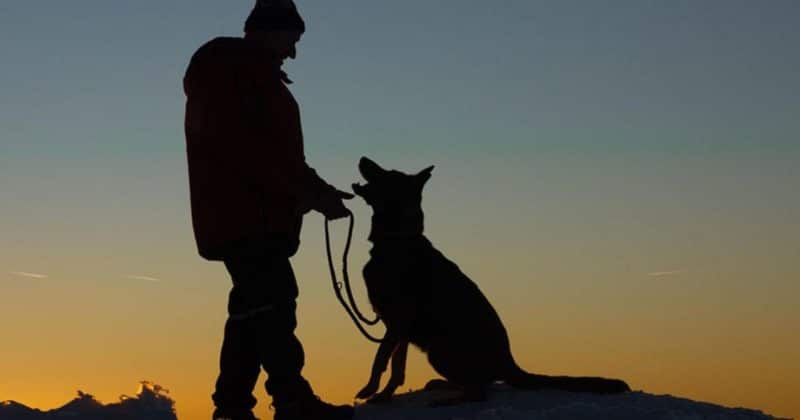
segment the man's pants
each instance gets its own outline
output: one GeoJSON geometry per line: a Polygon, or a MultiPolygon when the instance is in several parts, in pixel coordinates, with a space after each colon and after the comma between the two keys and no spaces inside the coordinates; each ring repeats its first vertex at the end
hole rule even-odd
{"type": "Polygon", "coordinates": [[[225,265],[233,279],[233,287],[230,293],[228,307],[229,317],[226,323],[220,361],[220,372],[212,398],[219,411],[230,413],[249,413],[256,403],[256,399],[252,395],[261,367],[268,373],[268,379],[265,385],[268,393],[272,395],[275,406],[282,400],[292,400],[302,393],[311,391],[300,373],[304,364],[304,354],[302,346],[294,333],[297,323],[295,313],[298,290],[291,264],[285,254],[265,252],[226,260],[225,265]]]}

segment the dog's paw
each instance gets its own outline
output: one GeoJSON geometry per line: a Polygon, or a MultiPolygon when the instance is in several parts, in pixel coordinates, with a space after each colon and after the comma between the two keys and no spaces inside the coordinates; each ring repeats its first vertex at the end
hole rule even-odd
{"type": "Polygon", "coordinates": [[[378,391],[379,384],[370,382],[360,391],[356,394],[356,398],[361,399],[366,399],[374,395],[378,391]]]}

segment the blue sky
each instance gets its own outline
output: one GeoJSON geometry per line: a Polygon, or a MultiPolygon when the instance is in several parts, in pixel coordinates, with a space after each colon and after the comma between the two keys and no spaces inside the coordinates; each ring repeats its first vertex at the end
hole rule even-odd
{"type": "MultiPolygon", "coordinates": [[[[772,211],[800,206],[790,184],[797,179],[800,57],[795,52],[800,36],[795,26],[799,6],[794,1],[614,2],[611,6],[585,2],[510,1],[495,5],[475,1],[330,4],[319,0],[299,3],[310,29],[300,44],[298,60],[288,66],[302,107],[309,162],[344,189],[356,178],[355,161],[364,154],[388,165],[409,171],[433,164],[456,197],[469,196],[472,186],[506,192],[498,201],[532,193],[521,205],[539,205],[536,198],[568,191],[607,191],[597,184],[608,177],[616,194],[650,188],[651,179],[673,185],[672,203],[693,202],[700,206],[720,189],[727,207],[772,206],[772,211]]],[[[120,230],[131,236],[148,224],[171,226],[173,236],[185,236],[187,202],[182,126],[181,76],[194,49],[215,35],[239,35],[250,2],[141,2],[116,4],[100,1],[43,4],[5,1],[0,16],[0,45],[4,58],[0,112],[3,148],[0,167],[6,216],[1,223],[5,231],[64,231],[74,235],[100,223],[97,235],[120,231],[119,220],[129,224],[120,230]]],[[[570,206],[614,209],[615,204],[602,198],[572,193],[570,206]]]]}

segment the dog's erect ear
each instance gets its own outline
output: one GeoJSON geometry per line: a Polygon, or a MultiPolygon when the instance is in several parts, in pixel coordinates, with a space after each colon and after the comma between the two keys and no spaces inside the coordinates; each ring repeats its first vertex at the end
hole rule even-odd
{"type": "Polygon", "coordinates": [[[359,169],[362,175],[368,182],[373,180],[387,171],[382,168],[376,163],[370,159],[366,157],[362,157],[359,162],[359,169]]]}
{"type": "Polygon", "coordinates": [[[421,172],[415,175],[415,178],[423,185],[430,179],[432,175],[432,171],[434,170],[435,166],[431,166],[421,171],[421,172]]]}

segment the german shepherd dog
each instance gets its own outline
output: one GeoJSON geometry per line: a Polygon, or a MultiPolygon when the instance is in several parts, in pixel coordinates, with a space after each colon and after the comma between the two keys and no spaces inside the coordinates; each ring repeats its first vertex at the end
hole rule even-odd
{"type": "Polygon", "coordinates": [[[479,288],[456,265],[439,252],[423,234],[422,189],[431,176],[433,166],[413,175],[385,169],[364,156],[359,163],[359,170],[367,184],[352,184],[353,191],[372,207],[373,213],[369,239],[373,244],[368,262],[362,271],[370,302],[385,324],[386,333],[377,351],[368,384],[355,396],[360,399],[371,398],[369,402],[386,402],[404,381],[407,350],[409,342],[425,352],[431,365],[447,381],[435,380],[428,384],[459,391],[458,396],[442,403],[452,404],[464,401],[478,401],[486,399],[488,385],[500,380],[516,388],[535,390],[548,388],[579,392],[604,393],[619,393],[631,390],[623,380],[591,377],[548,376],[528,373],[518,366],[511,353],[508,335],[497,313],[479,288]],[[392,359],[391,376],[385,388],[377,394],[381,376],[392,359]]]}

